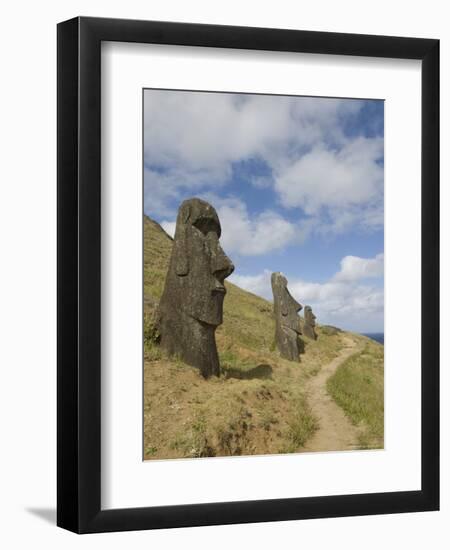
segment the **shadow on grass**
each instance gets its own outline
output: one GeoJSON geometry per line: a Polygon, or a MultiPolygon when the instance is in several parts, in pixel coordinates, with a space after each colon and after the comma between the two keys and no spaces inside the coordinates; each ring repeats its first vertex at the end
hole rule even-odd
{"type": "Polygon", "coordinates": [[[244,380],[257,379],[268,379],[272,378],[272,374],[273,370],[269,364],[261,364],[256,366],[248,368],[243,368],[235,367],[231,366],[223,368],[223,373],[225,378],[246,379],[244,380]]]}

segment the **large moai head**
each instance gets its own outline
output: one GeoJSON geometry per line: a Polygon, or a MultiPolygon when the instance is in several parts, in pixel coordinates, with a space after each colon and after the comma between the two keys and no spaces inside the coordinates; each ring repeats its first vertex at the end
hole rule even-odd
{"type": "Polygon", "coordinates": [[[304,313],[304,327],[303,332],[308,338],[316,340],[317,339],[317,335],[315,331],[316,322],[316,317],[312,311],[311,306],[305,306],[304,313]]]}
{"type": "Polygon", "coordinates": [[[298,313],[303,307],[290,294],[287,287],[287,280],[280,272],[276,272],[271,275],[271,280],[274,302],[274,311],[276,324],[275,341],[282,357],[294,361],[299,361],[299,348],[298,335],[301,334],[300,321],[298,313]]]}
{"type": "Polygon", "coordinates": [[[214,374],[220,374],[214,334],[216,327],[223,323],[223,303],[226,292],[223,281],[234,271],[234,266],[222,249],[219,242],[221,227],[217,213],[211,205],[197,197],[182,202],[178,213],[173,247],[163,293],[159,307],[159,327],[161,335],[161,344],[169,353],[178,355],[187,363],[199,367],[205,377],[214,374]]]}

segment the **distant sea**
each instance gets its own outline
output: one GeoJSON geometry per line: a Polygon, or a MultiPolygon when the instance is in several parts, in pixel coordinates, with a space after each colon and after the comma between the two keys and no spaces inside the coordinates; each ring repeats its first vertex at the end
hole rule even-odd
{"type": "Polygon", "coordinates": [[[368,337],[384,345],[384,333],[363,333],[363,335],[368,337]]]}

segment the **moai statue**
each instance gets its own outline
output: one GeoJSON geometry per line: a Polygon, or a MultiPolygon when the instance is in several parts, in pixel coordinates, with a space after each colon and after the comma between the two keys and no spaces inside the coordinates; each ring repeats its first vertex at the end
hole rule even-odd
{"type": "Polygon", "coordinates": [[[315,330],[316,322],[315,324],[316,317],[312,311],[312,308],[309,306],[305,306],[304,311],[304,322],[303,331],[304,335],[311,339],[316,340],[317,336],[315,330]]]}
{"type": "Polygon", "coordinates": [[[302,305],[297,302],[290,294],[287,288],[287,280],[280,272],[274,272],[271,277],[271,281],[274,300],[274,311],[276,323],[275,339],[278,350],[283,358],[293,361],[299,361],[299,341],[298,337],[301,333],[300,324],[300,319],[297,313],[302,309],[302,305]]]}
{"type": "Polygon", "coordinates": [[[221,228],[216,210],[208,203],[196,197],[182,202],[178,212],[173,247],[168,270],[158,312],[158,327],[161,338],[160,345],[171,355],[175,355],[187,363],[198,368],[205,378],[221,374],[215,338],[216,327],[223,323],[223,303],[226,292],[223,281],[234,271],[234,266],[222,249],[219,243],[221,228]]]}

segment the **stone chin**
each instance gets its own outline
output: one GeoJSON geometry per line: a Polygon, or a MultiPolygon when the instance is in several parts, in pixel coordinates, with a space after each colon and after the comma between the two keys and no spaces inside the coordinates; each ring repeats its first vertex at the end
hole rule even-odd
{"type": "Polygon", "coordinates": [[[301,330],[299,322],[295,320],[295,321],[288,323],[290,322],[283,323],[282,325],[283,329],[290,331],[299,335],[301,335],[301,330]]]}
{"type": "Polygon", "coordinates": [[[206,306],[197,311],[193,311],[189,313],[192,317],[202,323],[216,327],[223,323],[223,307],[225,292],[219,292],[213,291],[210,297],[207,301],[206,306]]]}

